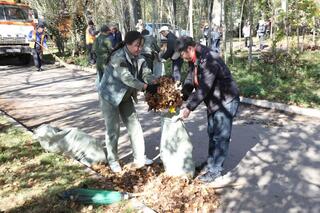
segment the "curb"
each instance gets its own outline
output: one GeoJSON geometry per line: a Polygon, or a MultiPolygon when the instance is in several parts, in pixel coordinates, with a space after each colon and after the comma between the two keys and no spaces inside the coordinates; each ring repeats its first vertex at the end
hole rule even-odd
{"type": "MultiPolygon", "coordinates": [[[[265,100],[249,99],[251,98],[240,97],[240,101],[243,103],[254,105],[259,107],[273,109],[286,112],[298,114],[313,117],[320,118],[320,111],[319,109],[309,108],[304,108],[292,105],[282,104],[283,103],[272,102],[265,100]]],[[[68,64],[59,58],[55,57],[59,62],[60,64],[64,66],[68,69],[75,70],[80,70],[90,72],[96,72],[96,70],[92,68],[84,67],[76,65],[72,65],[68,64]]]]}
{"type": "Polygon", "coordinates": [[[309,108],[304,108],[296,106],[279,103],[274,102],[270,102],[266,100],[259,100],[242,97],[240,97],[240,101],[243,103],[254,105],[260,107],[272,109],[275,109],[281,111],[298,114],[313,117],[320,118],[320,111],[319,109],[309,108]]]}
{"type": "Polygon", "coordinates": [[[18,128],[20,128],[24,130],[30,134],[33,135],[33,132],[20,122],[16,120],[4,111],[2,110],[0,110],[0,115],[6,117],[4,118],[8,120],[8,122],[9,122],[13,125],[18,128]]]}

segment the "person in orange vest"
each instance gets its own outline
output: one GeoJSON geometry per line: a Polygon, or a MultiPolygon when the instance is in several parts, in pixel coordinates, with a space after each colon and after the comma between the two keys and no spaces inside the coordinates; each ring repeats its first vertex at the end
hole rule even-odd
{"type": "Polygon", "coordinates": [[[42,62],[43,52],[43,48],[47,48],[47,42],[46,44],[47,37],[45,34],[44,29],[44,25],[42,24],[38,24],[35,30],[30,31],[29,36],[28,34],[29,45],[32,50],[32,53],[34,61],[34,65],[36,66],[37,70],[38,71],[42,71],[42,62]]]}
{"type": "Polygon", "coordinates": [[[95,53],[93,49],[93,45],[96,38],[96,36],[99,32],[100,31],[96,31],[95,26],[92,20],[91,19],[88,23],[88,26],[86,30],[86,43],[88,54],[88,59],[90,64],[95,64],[96,62],[96,58],[95,53]]]}

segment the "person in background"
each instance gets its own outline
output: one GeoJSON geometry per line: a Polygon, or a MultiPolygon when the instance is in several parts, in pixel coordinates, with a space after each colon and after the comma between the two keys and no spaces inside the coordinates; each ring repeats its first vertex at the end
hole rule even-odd
{"type": "Polygon", "coordinates": [[[181,109],[179,117],[185,120],[203,101],[207,109],[207,114],[208,126],[207,130],[209,138],[208,158],[206,167],[202,170],[198,179],[206,183],[214,181],[217,177],[221,176],[221,171],[223,171],[223,165],[227,156],[231,135],[233,118],[235,117],[240,102],[239,95],[239,90],[236,83],[233,79],[231,73],[226,65],[219,55],[209,48],[196,43],[191,37],[182,37],[177,40],[176,47],[176,51],[180,52],[183,59],[189,62],[189,71],[182,88],[183,100],[187,101],[185,108],[181,109]]]}
{"type": "Polygon", "coordinates": [[[153,61],[157,58],[160,51],[160,49],[155,38],[151,35],[150,34],[148,30],[144,29],[141,33],[144,38],[144,44],[141,53],[145,58],[149,69],[153,70],[153,61]]]}
{"type": "Polygon", "coordinates": [[[45,35],[44,28],[45,28],[44,25],[40,24],[39,23],[36,27],[36,30],[34,30],[30,31],[29,36],[28,34],[29,45],[32,50],[32,53],[34,61],[34,65],[36,66],[37,70],[38,71],[42,71],[42,65],[43,49],[46,48],[47,48],[47,36],[45,35]]]}
{"type": "Polygon", "coordinates": [[[88,54],[88,60],[90,64],[94,64],[96,63],[96,59],[95,54],[93,50],[93,44],[96,38],[96,35],[100,32],[96,31],[95,26],[92,20],[91,19],[88,23],[88,26],[86,30],[86,43],[88,54]]]}
{"type": "Polygon", "coordinates": [[[175,43],[177,39],[177,37],[170,31],[169,30],[168,26],[162,26],[159,31],[161,35],[167,38],[167,46],[166,50],[161,57],[164,60],[166,60],[170,58],[172,61],[172,74],[175,81],[181,81],[181,68],[183,63],[183,59],[180,57],[179,53],[175,53],[174,49],[175,47],[175,43]]]}
{"type": "Polygon", "coordinates": [[[144,24],[142,19],[139,19],[138,22],[135,27],[136,27],[136,30],[141,33],[145,28],[144,24]]]}
{"type": "Polygon", "coordinates": [[[99,36],[95,40],[93,48],[96,55],[96,61],[97,77],[97,81],[100,82],[102,78],[104,70],[105,70],[107,62],[107,60],[112,51],[112,36],[110,28],[106,25],[103,25],[100,30],[100,32],[99,36]]]}
{"type": "Polygon", "coordinates": [[[265,21],[261,19],[260,21],[259,19],[259,22],[257,26],[257,35],[259,38],[259,42],[260,50],[263,50],[264,48],[264,39],[266,31],[266,25],[265,21]]]}
{"type": "Polygon", "coordinates": [[[212,41],[211,46],[212,50],[218,53],[220,52],[220,43],[221,37],[220,28],[218,26],[214,26],[214,28],[212,32],[211,33],[211,37],[212,41]]]}
{"type": "Polygon", "coordinates": [[[146,64],[145,60],[140,54],[144,40],[142,35],[137,31],[130,31],[126,33],[124,42],[121,42],[116,49],[114,49],[107,61],[108,63],[99,86],[100,103],[105,122],[106,130],[106,141],[107,157],[109,165],[112,171],[116,173],[122,171],[121,167],[118,161],[118,142],[120,131],[120,116],[126,128],[127,128],[133,151],[134,161],[134,167],[139,168],[153,163],[153,161],[145,157],[145,143],[142,128],[137,115],[134,105],[133,100],[137,101],[137,95],[138,91],[145,91],[152,94],[155,94],[159,85],[155,84],[155,78],[146,64]]]}
{"type": "Polygon", "coordinates": [[[249,47],[250,46],[249,41],[250,43],[250,31],[251,29],[249,21],[248,20],[242,29],[243,35],[244,35],[245,43],[245,47],[249,47]]]}
{"type": "Polygon", "coordinates": [[[122,35],[120,31],[119,31],[117,26],[115,24],[111,29],[113,38],[112,47],[115,48],[122,42],[122,35]]]}

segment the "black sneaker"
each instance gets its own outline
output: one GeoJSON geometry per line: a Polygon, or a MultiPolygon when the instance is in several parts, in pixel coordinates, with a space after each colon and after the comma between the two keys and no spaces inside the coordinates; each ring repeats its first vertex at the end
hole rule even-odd
{"type": "Polygon", "coordinates": [[[214,172],[208,171],[207,173],[203,174],[198,177],[199,180],[205,183],[209,183],[214,181],[217,178],[221,176],[221,172],[220,171],[214,172]]]}

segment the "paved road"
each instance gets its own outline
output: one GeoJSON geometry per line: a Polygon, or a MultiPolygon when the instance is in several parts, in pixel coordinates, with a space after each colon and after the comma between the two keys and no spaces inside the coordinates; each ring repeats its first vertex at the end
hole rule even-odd
{"type": "MultiPolygon", "coordinates": [[[[287,114],[241,104],[239,115],[234,122],[233,137],[230,149],[230,155],[225,165],[227,175],[216,186],[230,180],[241,184],[238,189],[232,189],[225,186],[221,192],[222,201],[221,212],[311,212],[320,213],[320,119],[287,114]]],[[[47,65],[44,72],[35,72],[33,67],[26,67],[10,65],[2,65],[0,69],[0,108],[30,128],[36,127],[44,123],[51,123],[62,128],[67,127],[78,127],[99,140],[103,141],[105,129],[98,103],[98,97],[93,85],[95,74],[76,70],[72,71],[52,65],[47,65]]],[[[206,159],[207,152],[206,117],[205,108],[201,105],[198,110],[192,113],[190,118],[185,122],[194,145],[193,156],[198,165],[206,159]]],[[[148,112],[142,96],[137,108],[144,131],[148,156],[154,157],[159,153],[160,129],[160,119],[158,113],[148,112]]],[[[125,128],[121,127],[120,150],[121,156],[127,156],[131,152],[125,128]]]]}

